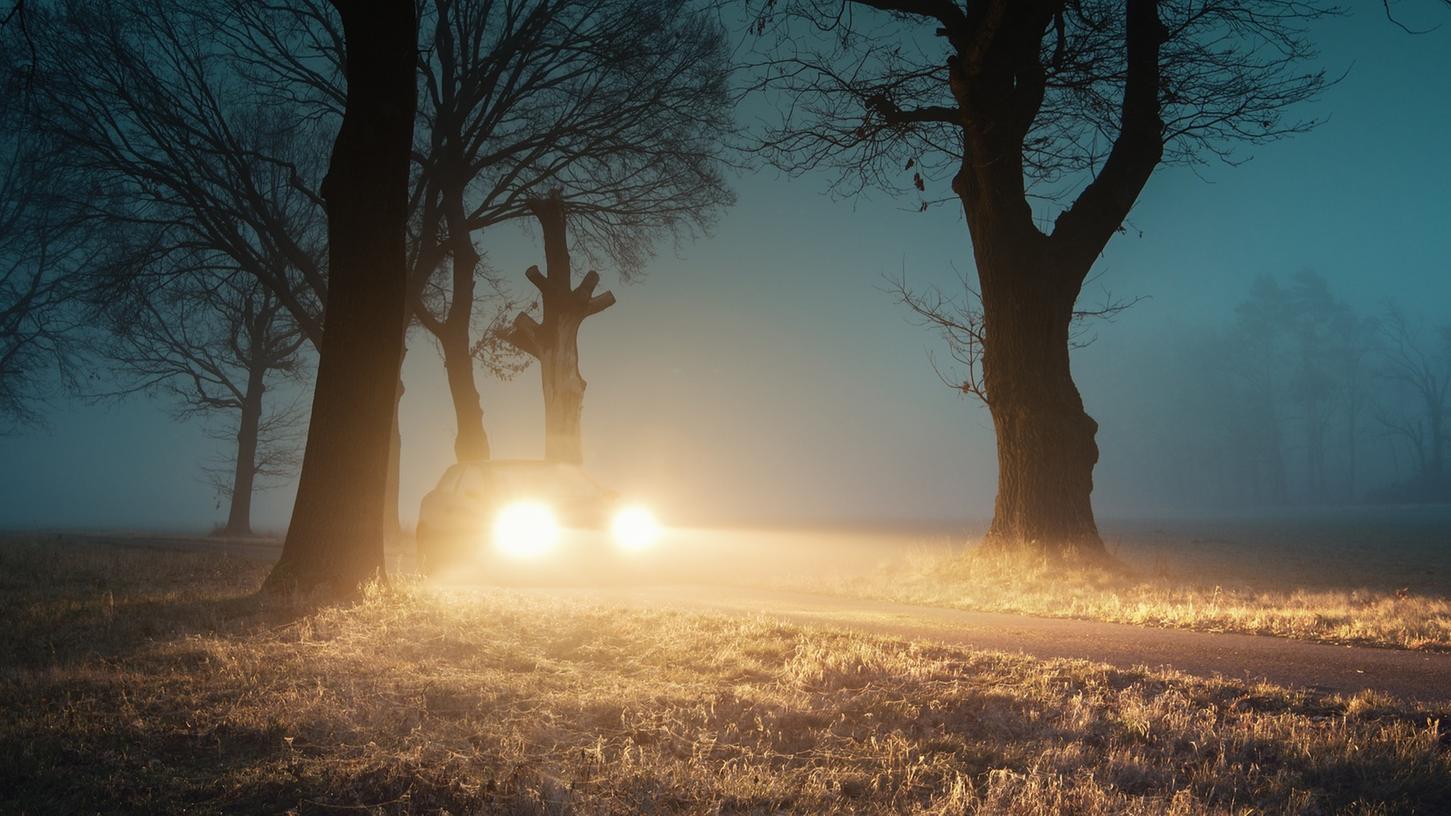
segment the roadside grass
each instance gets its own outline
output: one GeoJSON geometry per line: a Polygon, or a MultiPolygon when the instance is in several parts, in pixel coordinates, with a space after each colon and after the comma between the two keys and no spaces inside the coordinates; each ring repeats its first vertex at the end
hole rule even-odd
{"type": "Polygon", "coordinates": [[[267,565],[210,555],[4,544],[0,550],[0,809],[8,813],[603,813],[1358,814],[1451,812],[1451,742],[1437,712],[1369,693],[1345,697],[1073,661],[1049,661],[743,618],[595,606],[490,589],[445,591],[403,578],[345,607],[255,596],[267,565]]]}
{"type": "Polygon", "coordinates": [[[1216,584],[1172,574],[1167,569],[1118,571],[1089,566],[1064,569],[1037,557],[985,553],[970,549],[957,552],[917,550],[883,562],[873,571],[827,575],[791,575],[774,577],[769,583],[779,586],[910,603],[1061,618],[1077,618],[1161,627],[1267,635],[1332,643],[1444,652],[1451,651],[1451,598],[1358,588],[1269,590],[1227,583],[1216,584]]]}

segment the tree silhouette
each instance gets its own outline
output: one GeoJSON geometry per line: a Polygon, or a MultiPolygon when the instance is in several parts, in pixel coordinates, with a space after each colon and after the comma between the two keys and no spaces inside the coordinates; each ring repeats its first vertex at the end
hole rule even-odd
{"type": "Polygon", "coordinates": [[[540,362],[545,424],[545,459],[576,464],[584,461],[581,424],[585,382],[578,367],[578,332],[584,320],[614,305],[616,297],[610,292],[594,293],[601,278],[591,269],[575,286],[567,239],[567,208],[560,194],[532,200],[529,205],[540,223],[546,257],[546,273],[533,266],[526,271],[526,278],[540,292],[541,318],[537,321],[526,312],[520,312],[503,336],[504,340],[540,362]]]}
{"type": "MultiPolygon", "coordinates": [[[[667,0],[542,0],[506,4],[475,0],[427,0],[421,4],[420,72],[422,92],[410,203],[410,296],[416,321],[436,339],[445,367],[457,425],[455,448],[458,459],[488,458],[490,451],[474,372],[479,353],[511,351],[487,335],[496,315],[515,306],[502,282],[487,267],[477,239],[492,226],[533,215],[529,201],[561,189],[577,250],[608,257],[626,277],[640,269],[658,237],[706,230],[718,209],[731,201],[717,160],[733,127],[728,89],[728,45],[719,21],[696,4],[667,0]]],[[[224,27],[229,45],[258,81],[283,98],[305,95],[320,112],[335,110],[341,98],[330,63],[339,57],[339,32],[319,0],[302,0],[279,8],[237,1],[224,27]]],[[[517,368],[508,357],[482,361],[507,371],[517,368]]]]}
{"type": "Polygon", "coordinates": [[[767,49],[754,85],[781,100],[778,118],[759,133],[758,152],[789,171],[835,170],[837,191],[850,193],[869,185],[895,190],[917,188],[924,208],[932,203],[941,177],[951,176],[950,195],[962,207],[971,239],[982,309],[982,381],[998,440],[998,492],[988,542],[995,547],[1104,558],[1091,504],[1097,425],[1086,413],[1069,369],[1071,326],[1083,283],[1106,244],[1119,230],[1153,171],[1163,163],[1233,156],[1236,143],[1269,141],[1303,130],[1314,122],[1285,118],[1286,110],[1318,93],[1325,75],[1302,67],[1314,55],[1303,26],[1328,10],[1297,0],[1096,0],[1092,2],[909,0],[771,0],[760,5],[755,27],[767,49]]]}
{"type": "Polygon", "coordinates": [[[384,576],[385,507],[388,488],[391,432],[394,420],[407,314],[407,258],[408,182],[417,98],[417,14],[412,0],[376,0],[370,3],[335,3],[343,28],[347,88],[343,116],[321,192],[328,218],[329,277],[311,416],[297,495],[281,558],[266,581],[270,589],[329,587],[334,591],[354,591],[364,582],[384,576]]]}
{"type": "Polygon", "coordinates": [[[178,273],[161,289],[135,285],[146,278],[122,270],[116,276],[116,289],[92,283],[91,297],[102,296],[95,308],[95,322],[105,330],[94,350],[121,380],[123,387],[96,396],[116,397],[139,391],[161,392],[172,399],[172,414],[178,418],[220,415],[228,427],[231,453],[221,468],[208,467],[208,476],[230,503],[222,534],[250,536],[252,496],[261,483],[294,475],[302,415],[292,400],[268,403],[266,393],[279,375],[298,379],[303,371],[299,352],[306,340],[271,291],[244,273],[214,276],[178,273]]]}

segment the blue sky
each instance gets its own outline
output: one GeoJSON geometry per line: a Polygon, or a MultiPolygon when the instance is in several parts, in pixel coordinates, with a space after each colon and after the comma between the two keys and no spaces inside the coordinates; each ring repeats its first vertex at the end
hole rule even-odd
{"type": "MultiPolygon", "coordinates": [[[[601,478],[686,516],[736,520],[962,518],[989,515],[996,468],[986,412],[944,389],[927,361],[936,338],[910,321],[882,290],[884,276],[905,272],[912,281],[950,287],[970,263],[970,248],[960,213],[945,205],[917,214],[914,202],[875,194],[844,201],[826,196],[827,178],[761,171],[737,176],[738,205],[724,214],[712,236],[678,247],[664,247],[637,284],[613,286],[620,303],[587,323],[582,335],[587,461],[601,478]]],[[[1379,3],[1364,3],[1364,13],[1326,22],[1316,32],[1326,67],[1350,73],[1308,111],[1330,117],[1314,132],[1253,150],[1253,160],[1240,167],[1165,168],[1153,178],[1131,219],[1138,231],[1116,238],[1100,262],[1101,282],[1117,295],[1149,298],[1098,332],[1098,341],[1075,356],[1075,372],[1088,409],[1101,423],[1097,504],[1106,513],[1138,513],[1144,478],[1129,455],[1130,420],[1155,389],[1139,370],[1144,351],[1178,329],[1225,320],[1256,274],[1316,269],[1349,300],[1369,310],[1388,297],[1430,315],[1451,306],[1451,162],[1444,152],[1451,129],[1451,19],[1430,35],[1408,36],[1382,19],[1379,3]]],[[[48,427],[0,440],[0,527],[128,527],[204,529],[225,515],[199,473],[213,446],[197,424],[171,422],[163,403],[138,397],[115,407],[58,402],[48,427]]],[[[415,334],[405,368],[403,510],[405,518],[451,458],[453,421],[439,359],[426,337],[415,334]]],[[[487,426],[499,456],[534,457],[543,449],[537,371],[530,369],[510,383],[481,379],[487,426]]],[[[527,229],[505,226],[482,238],[491,265],[518,277],[543,254],[527,229]]],[[[256,525],[279,529],[287,519],[291,486],[261,496],[256,525]]],[[[1433,17],[1434,10],[1405,7],[1406,18],[1433,17]]]]}

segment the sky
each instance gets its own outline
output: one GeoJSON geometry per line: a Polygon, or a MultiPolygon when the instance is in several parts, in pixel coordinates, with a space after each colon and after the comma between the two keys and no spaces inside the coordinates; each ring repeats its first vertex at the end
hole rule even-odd
{"type": "MultiPolygon", "coordinates": [[[[875,193],[841,200],[826,195],[829,179],[759,170],[734,175],[738,202],[705,238],[660,249],[644,276],[625,286],[601,269],[619,304],[584,324],[580,367],[589,384],[585,408],[586,465],[599,479],[658,507],[663,517],[739,523],[900,521],[978,518],[990,515],[996,470],[990,421],[982,408],[944,388],[928,360],[940,341],[912,321],[883,289],[888,275],[951,290],[972,261],[962,214],[948,205],[916,213],[916,202],[875,193]]],[[[1451,306],[1451,161],[1444,152],[1451,126],[1451,20],[1429,34],[1409,36],[1384,20],[1378,3],[1365,2],[1363,12],[1316,26],[1324,66],[1347,77],[1305,111],[1329,117],[1316,131],[1252,150],[1248,164],[1160,169],[1139,200],[1129,233],[1115,238],[1095,269],[1100,284],[1118,297],[1145,298],[1112,324],[1096,327],[1096,342],[1074,354],[1074,371],[1087,408],[1100,424],[1095,504],[1102,515],[1146,514],[1144,471],[1134,457],[1135,420],[1155,390],[1142,369],[1145,352],[1182,329],[1226,320],[1256,275],[1314,269],[1351,303],[1370,310],[1388,298],[1431,316],[1451,306]]],[[[0,528],[114,528],[203,530],[225,519],[225,508],[202,477],[201,462],[216,453],[199,422],[173,422],[163,401],[138,397],[112,406],[57,400],[47,426],[0,439],[0,528]]],[[[414,333],[405,365],[401,511],[406,522],[452,458],[453,419],[439,357],[423,333],[414,333]]],[[[487,427],[497,456],[534,458],[542,454],[542,419],[537,368],[506,383],[479,374],[487,427]]],[[[518,278],[543,252],[529,229],[506,225],[482,236],[490,266],[518,278]]],[[[293,484],[259,495],[253,526],[278,531],[287,524],[293,484]]],[[[1435,22],[1435,9],[1405,4],[1401,14],[1408,23],[1435,22]]]]}

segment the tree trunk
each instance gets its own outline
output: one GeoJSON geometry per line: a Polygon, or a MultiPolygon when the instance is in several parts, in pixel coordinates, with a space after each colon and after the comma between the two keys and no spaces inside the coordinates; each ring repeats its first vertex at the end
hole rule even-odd
{"type": "Polygon", "coordinates": [[[450,395],[456,418],[455,454],[458,461],[487,460],[491,454],[489,442],[484,427],[480,396],[475,382],[474,359],[470,350],[469,325],[466,321],[461,325],[445,324],[443,334],[438,338],[443,355],[450,395]]]}
{"type": "Polygon", "coordinates": [[[401,430],[399,418],[399,409],[406,389],[400,377],[397,389],[390,438],[387,481],[384,510],[384,543],[397,542],[401,536],[401,526],[399,510],[399,496],[401,453],[401,430]]]}
{"type": "Polygon", "coordinates": [[[983,372],[997,442],[998,486],[993,519],[985,542],[992,549],[1102,560],[1106,555],[1091,507],[1092,473],[1099,456],[1095,440],[1097,424],[1086,412],[1070,371],[1070,324],[1078,288],[1071,276],[1029,276],[1017,271],[1007,274],[985,273],[982,292],[986,326],[983,372]]]}
{"type": "Polygon", "coordinates": [[[565,208],[559,195],[531,200],[528,204],[540,222],[545,245],[547,273],[541,273],[536,266],[527,270],[526,277],[541,292],[542,314],[539,322],[521,311],[504,339],[537,359],[540,363],[545,419],[545,459],[558,462],[582,463],[582,406],[586,384],[578,367],[578,332],[584,320],[614,304],[616,298],[609,292],[593,295],[600,279],[598,273],[592,270],[583,277],[578,288],[572,284],[572,268],[567,246],[565,208]]]}
{"type": "Polygon", "coordinates": [[[249,377],[241,411],[236,439],[237,445],[228,519],[222,534],[232,536],[251,536],[250,513],[253,496],[262,408],[263,372],[254,372],[249,377]]]}
{"type": "Polygon", "coordinates": [[[544,453],[546,460],[578,464],[583,463],[582,431],[581,424],[584,393],[587,383],[579,372],[577,339],[580,321],[561,320],[556,322],[551,347],[546,347],[539,359],[543,394],[545,427],[544,453]]]}
{"type": "Polygon", "coordinates": [[[402,356],[406,309],[405,235],[410,157],[416,102],[417,18],[412,0],[334,3],[342,19],[346,48],[347,100],[322,191],[328,217],[329,278],[311,418],[294,510],[281,557],[267,580],[267,587],[280,590],[321,588],[348,594],[370,580],[384,577],[384,525],[390,441],[402,356]]]}

